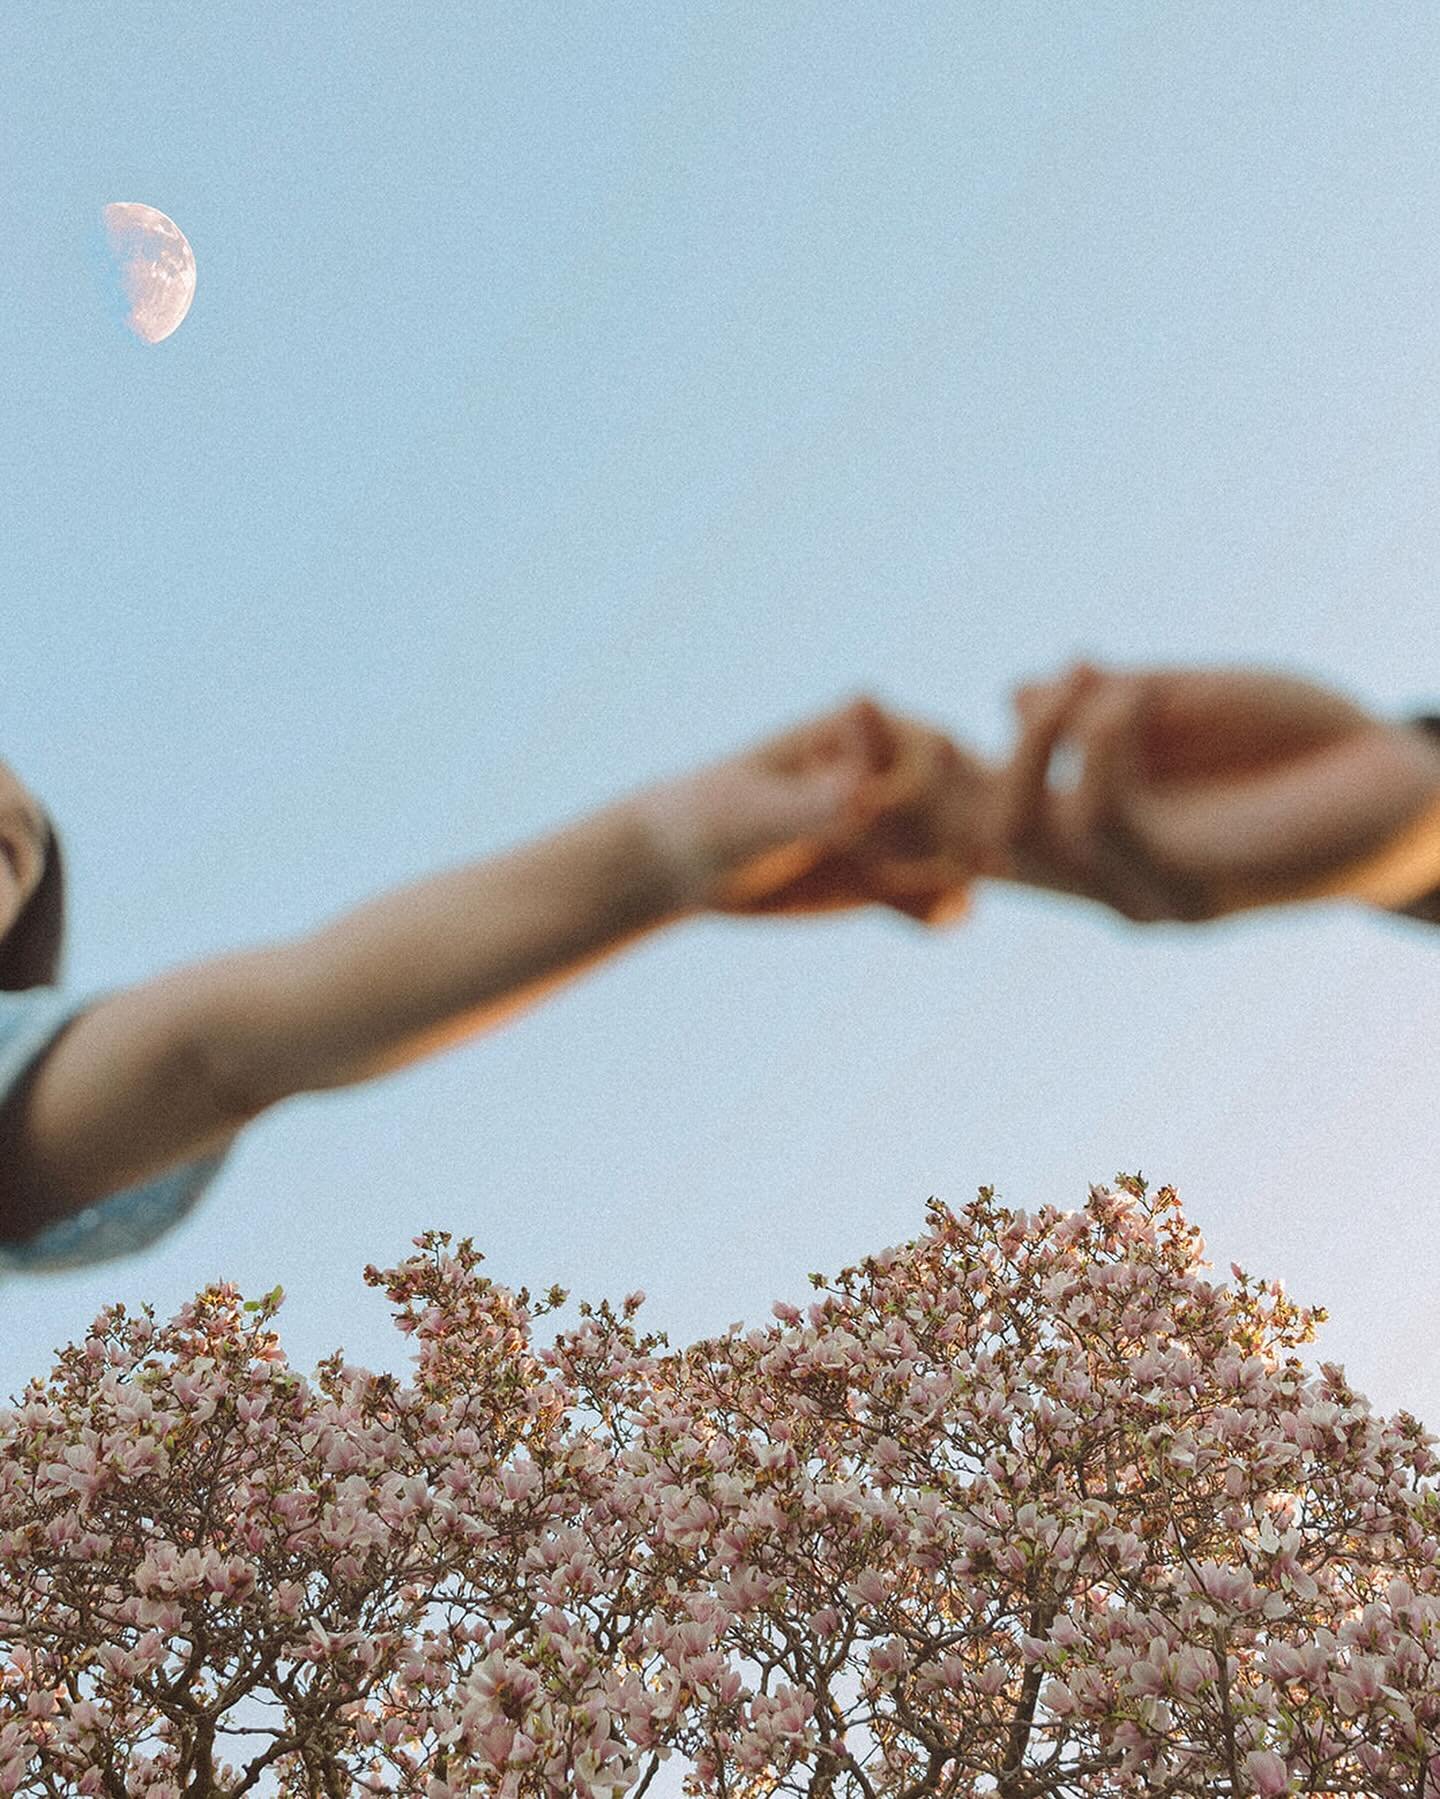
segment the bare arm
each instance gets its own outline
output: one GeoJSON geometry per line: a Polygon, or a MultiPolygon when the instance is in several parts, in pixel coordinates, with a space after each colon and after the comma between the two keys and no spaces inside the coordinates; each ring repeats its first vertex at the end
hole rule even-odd
{"type": "Polygon", "coordinates": [[[357,1082],[398,1068],[486,1029],[677,915],[674,884],[639,816],[619,806],[528,846],[383,894],[305,938],[188,966],[103,999],[64,1030],[5,1113],[2,1238],[24,1234],[122,1188],[221,1147],[247,1122],[288,1096],[357,1082]]]}
{"type": "Polygon", "coordinates": [[[292,1095],[355,1083],[392,1071],[485,1030],[659,927],[704,909],[820,911],[884,898],[912,916],[927,916],[931,901],[902,883],[891,898],[856,849],[872,826],[891,851],[885,828],[903,824],[946,768],[941,735],[862,701],[713,767],[611,807],[529,845],[386,893],[298,940],[194,964],[101,1000],[64,1030],[0,1113],[0,1240],[22,1238],[87,1204],[225,1145],[248,1121],[292,1095]]]}

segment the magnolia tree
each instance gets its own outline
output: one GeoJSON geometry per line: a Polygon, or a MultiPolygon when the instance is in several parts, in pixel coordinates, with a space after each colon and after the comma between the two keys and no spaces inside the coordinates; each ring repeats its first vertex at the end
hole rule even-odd
{"type": "Polygon", "coordinates": [[[1008,1211],[986,1190],[959,1215],[932,1201],[926,1235],[825,1280],[813,1304],[677,1352],[635,1326],[641,1295],[592,1308],[542,1348],[533,1327],[567,1297],[508,1292],[481,1275],[473,1244],[431,1232],[402,1266],[365,1277],[386,1290],[419,1354],[411,1383],[328,1359],[311,1382],[289,1368],[272,1324],[281,1301],[211,1286],[165,1327],[114,1306],[0,1420],[0,1794],[547,1796],[583,1799],[660,1789],[741,1799],[780,1793],[850,1799],[1117,1794],[1440,1796],[1440,1515],[1430,1437],[1410,1415],[1379,1420],[1331,1365],[1311,1373],[1294,1353],[1324,1314],[1295,1307],[1272,1282],[1213,1283],[1173,1192],[1123,1177],[1076,1213],[1008,1211]]]}

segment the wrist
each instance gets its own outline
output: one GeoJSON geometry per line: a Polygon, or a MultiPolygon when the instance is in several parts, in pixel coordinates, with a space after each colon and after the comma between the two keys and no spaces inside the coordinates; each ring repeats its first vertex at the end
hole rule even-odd
{"type": "Polygon", "coordinates": [[[1405,893],[1379,902],[1381,909],[1435,923],[1440,923],[1440,714],[1421,714],[1410,717],[1404,724],[1408,739],[1419,747],[1423,762],[1429,774],[1433,804],[1425,813],[1416,852],[1415,873],[1405,893]]]}
{"type": "Polygon", "coordinates": [[[1431,838],[1436,841],[1429,874],[1419,891],[1397,903],[1393,901],[1381,909],[1408,917],[1417,917],[1429,925],[1440,925],[1440,715],[1435,712],[1420,712],[1405,722],[1413,736],[1424,748],[1424,755],[1435,772],[1436,811],[1431,816],[1431,838]]]}
{"type": "Polygon", "coordinates": [[[723,873],[723,858],[706,833],[688,780],[664,782],[633,796],[623,808],[636,844],[636,855],[656,888],[658,906],[671,916],[686,916],[705,910],[723,873]]]}
{"type": "Polygon", "coordinates": [[[1440,714],[1420,714],[1410,718],[1406,723],[1418,736],[1435,761],[1437,772],[1437,779],[1440,779],[1440,714]]]}

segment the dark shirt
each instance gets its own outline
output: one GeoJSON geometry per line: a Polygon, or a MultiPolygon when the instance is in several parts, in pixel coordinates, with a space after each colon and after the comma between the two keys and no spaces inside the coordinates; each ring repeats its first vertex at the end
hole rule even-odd
{"type": "MultiPolygon", "coordinates": [[[[1405,916],[1440,924],[1440,887],[1406,907],[1396,909],[1405,916]]],[[[1413,718],[1411,722],[1434,736],[1440,745],[1440,714],[1423,714],[1413,718]]]]}

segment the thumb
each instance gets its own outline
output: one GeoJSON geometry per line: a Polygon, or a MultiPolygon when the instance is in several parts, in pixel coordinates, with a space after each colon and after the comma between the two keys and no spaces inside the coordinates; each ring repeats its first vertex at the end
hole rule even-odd
{"type": "Polygon", "coordinates": [[[879,703],[867,695],[862,695],[850,702],[838,715],[839,737],[846,753],[855,756],[868,773],[879,774],[889,771],[899,754],[901,734],[896,723],[879,703]]]}
{"type": "Polygon", "coordinates": [[[899,753],[898,734],[882,707],[867,696],[861,696],[832,715],[809,756],[790,771],[786,781],[788,807],[798,834],[821,837],[834,844],[853,841],[884,802],[887,788],[884,776],[892,771],[899,753]]]}

